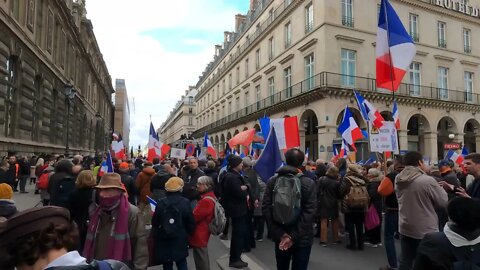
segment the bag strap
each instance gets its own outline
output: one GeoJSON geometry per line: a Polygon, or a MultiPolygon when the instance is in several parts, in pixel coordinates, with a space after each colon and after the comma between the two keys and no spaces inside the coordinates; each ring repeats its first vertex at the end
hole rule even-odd
{"type": "Polygon", "coordinates": [[[215,204],[217,201],[217,200],[211,196],[205,196],[205,198],[207,198],[214,202],[215,204]]]}
{"type": "Polygon", "coordinates": [[[99,268],[99,270],[112,270],[112,269],[111,265],[107,262],[103,260],[99,260],[98,259],[97,264],[99,268]]]}

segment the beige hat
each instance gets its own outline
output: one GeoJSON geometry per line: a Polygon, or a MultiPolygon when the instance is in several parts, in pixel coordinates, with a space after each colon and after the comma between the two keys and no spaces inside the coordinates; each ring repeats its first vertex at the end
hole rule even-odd
{"type": "Polygon", "coordinates": [[[171,177],[165,184],[165,190],[168,192],[176,192],[180,191],[183,187],[184,186],[184,182],[181,178],[177,177],[171,177]]]}
{"type": "Polygon", "coordinates": [[[121,180],[121,176],[119,174],[115,173],[105,173],[101,178],[101,179],[99,183],[95,188],[99,189],[116,188],[121,190],[124,191],[121,180]]]}
{"type": "Polygon", "coordinates": [[[356,172],[354,173],[362,174],[363,172],[363,167],[361,165],[355,164],[348,164],[348,170],[351,171],[356,172]]]}

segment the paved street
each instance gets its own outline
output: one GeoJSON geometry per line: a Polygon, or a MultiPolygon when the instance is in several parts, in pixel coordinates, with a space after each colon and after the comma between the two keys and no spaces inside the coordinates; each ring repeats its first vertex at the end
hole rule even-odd
{"type": "MultiPolygon", "coordinates": [[[[315,241],[310,258],[310,269],[352,269],[352,267],[359,270],[372,270],[386,264],[386,257],[383,247],[376,248],[366,247],[364,251],[353,251],[347,250],[343,245],[332,245],[326,248],[322,247],[318,244],[318,238],[315,241]]],[[[257,242],[257,248],[250,253],[244,254],[244,259],[250,263],[250,269],[275,269],[274,245],[271,241],[267,240],[263,242],[257,242]]],[[[209,244],[210,261],[213,269],[221,269],[218,264],[224,265],[228,264],[228,251],[229,241],[222,241],[217,237],[212,237],[209,244]]],[[[14,193],[14,199],[19,210],[24,210],[34,206],[40,202],[40,196],[34,194],[34,185],[27,185],[28,194],[24,194],[14,193]]],[[[193,256],[189,256],[188,261],[190,270],[194,268],[193,256]]],[[[154,267],[151,269],[161,269],[161,267],[154,267]]]]}

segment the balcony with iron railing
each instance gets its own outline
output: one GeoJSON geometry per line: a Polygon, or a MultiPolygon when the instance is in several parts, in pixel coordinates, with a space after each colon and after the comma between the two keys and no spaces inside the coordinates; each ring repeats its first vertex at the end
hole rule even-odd
{"type": "MultiPolygon", "coordinates": [[[[275,106],[299,99],[310,94],[321,93],[327,90],[336,89],[340,91],[348,91],[351,89],[361,90],[384,95],[391,95],[390,91],[376,88],[376,79],[357,76],[344,75],[336,73],[323,72],[314,76],[256,102],[196,130],[194,136],[201,136],[205,131],[216,132],[221,127],[230,123],[240,121],[249,116],[256,117],[261,115],[265,112],[273,112],[275,106]]],[[[394,94],[398,98],[407,97],[424,100],[452,102],[480,106],[480,94],[468,92],[435,87],[433,86],[425,86],[402,83],[394,94]]],[[[298,102],[291,102],[292,106],[298,106],[298,102]]],[[[312,97],[305,97],[307,101],[312,101],[312,97]]]]}
{"type": "MultiPolygon", "coordinates": [[[[223,76],[223,73],[231,68],[232,64],[236,62],[251,46],[252,43],[256,42],[258,38],[264,34],[269,26],[281,20],[284,13],[295,1],[285,1],[284,4],[278,6],[274,11],[269,18],[268,18],[256,28],[256,31],[242,44],[234,51],[233,46],[254,23],[255,21],[263,11],[273,0],[264,0],[265,3],[262,6],[262,8],[258,8],[254,11],[247,14],[247,21],[240,29],[239,33],[235,33],[232,40],[226,43],[220,54],[209,64],[197,84],[197,89],[209,76],[209,74],[217,68],[217,70],[212,77],[210,75],[210,83],[204,85],[205,90],[206,89],[210,88],[218,78],[223,76]],[[229,53],[233,55],[227,60],[225,56],[229,53]],[[223,64],[219,64],[223,61],[223,64]]],[[[203,96],[200,92],[198,96],[199,97],[203,96]]]]}
{"type": "Polygon", "coordinates": [[[410,35],[413,41],[415,42],[419,42],[419,36],[418,32],[411,32],[410,35]]]}
{"type": "Polygon", "coordinates": [[[342,19],[342,25],[345,26],[350,27],[354,27],[354,21],[353,17],[349,16],[343,16],[342,19]]]}
{"type": "Polygon", "coordinates": [[[443,48],[447,48],[447,43],[445,39],[438,39],[438,47],[443,48]]]}

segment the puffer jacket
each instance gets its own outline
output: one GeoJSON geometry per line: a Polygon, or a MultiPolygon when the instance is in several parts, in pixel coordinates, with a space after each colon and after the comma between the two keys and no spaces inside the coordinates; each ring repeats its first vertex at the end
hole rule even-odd
{"type": "Polygon", "coordinates": [[[438,231],[438,218],[435,209],[445,208],[447,204],[448,198],[447,194],[443,188],[439,185],[435,179],[428,175],[418,167],[410,166],[406,166],[404,170],[397,175],[395,182],[395,188],[399,206],[399,230],[400,234],[416,239],[422,239],[428,233],[438,231]]]}
{"type": "Polygon", "coordinates": [[[211,191],[204,194],[201,194],[201,198],[193,211],[193,215],[195,220],[195,229],[193,233],[189,238],[190,246],[195,247],[207,247],[210,236],[210,232],[208,227],[214,217],[215,204],[212,199],[206,197],[208,196],[216,199],[215,195],[213,191],[211,191]]]}
{"type": "MultiPolygon", "coordinates": [[[[149,257],[147,242],[147,233],[143,219],[139,210],[136,206],[129,204],[128,223],[128,229],[131,245],[132,261],[128,262],[124,262],[133,270],[146,270],[148,265],[149,257]]],[[[112,230],[112,226],[114,225],[114,220],[112,216],[102,211],[100,215],[100,219],[98,227],[94,250],[95,251],[94,258],[102,260],[105,259],[105,254],[107,247],[108,239],[112,230]]],[[[95,209],[92,207],[92,214],[95,209]]]]}
{"type": "Polygon", "coordinates": [[[292,239],[296,247],[303,247],[312,245],[313,239],[313,226],[316,209],[317,200],[315,182],[307,176],[303,176],[300,178],[301,182],[301,212],[298,221],[292,225],[287,226],[278,223],[273,220],[273,190],[278,176],[289,174],[298,174],[300,171],[296,168],[288,165],[280,168],[277,172],[277,174],[268,181],[263,201],[262,208],[267,224],[273,240],[278,244],[280,241],[283,234],[287,233],[292,239]]]}
{"type": "Polygon", "coordinates": [[[152,197],[152,193],[150,189],[151,180],[155,173],[155,170],[151,167],[145,167],[138,175],[136,180],[135,182],[139,195],[138,202],[147,203],[147,196],[152,197]]]}

